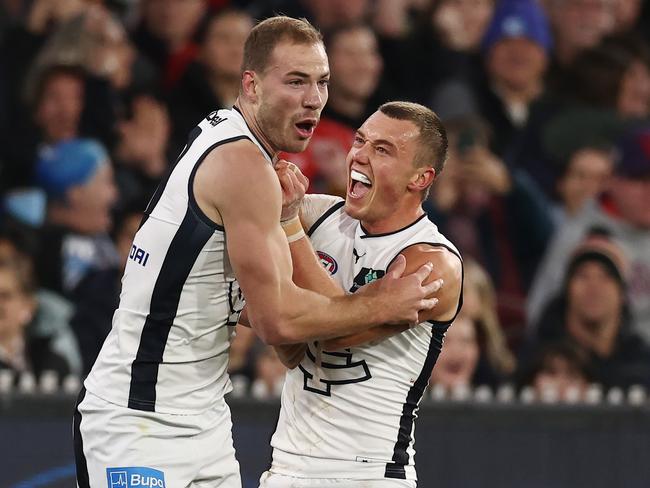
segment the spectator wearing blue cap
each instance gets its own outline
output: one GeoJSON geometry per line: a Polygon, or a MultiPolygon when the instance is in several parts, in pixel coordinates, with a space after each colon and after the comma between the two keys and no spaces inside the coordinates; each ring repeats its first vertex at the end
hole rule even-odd
{"type": "Polygon", "coordinates": [[[533,105],[542,98],[544,91],[544,77],[548,64],[552,41],[550,29],[544,12],[536,0],[504,0],[498,6],[482,42],[486,79],[478,88],[480,109],[483,116],[492,126],[494,133],[492,148],[498,155],[504,156],[510,146],[526,125],[534,109],[533,105]]]}
{"type": "Polygon", "coordinates": [[[114,182],[112,164],[106,151],[97,141],[86,139],[71,139],[46,148],[41,151],[35,168],[36,182],[45,192],[48,198],[46,222],[41,232],[41,248],[37,258],[37,269],[41,286],[63,295],[73,303],[75,309],[70,323],[82,351],[83,369],[86,373],[94,361],[96,353],[106,334],[106,323],[110,321],[119,292],[120,263],[117,250],[109,235],[112,227],[111,209],[116,200],[117,192],[114,182]]]}
{"type": "Polygon", "coordinates": [[[650,345],[650,125],[646,125],[628,131],[621,139],[617,146],[617,159],[613,174],[606,184],[606,189],[599,199],[586,206],[582,212],[558,229],[541,264],[529,295],[528,308],[529,323],[536,322],[549,298],[558,292],[569,260],[569,253],[594,227],[606,231],[620,245],[630,261],[630,274],[628,282],[628,289],[633,327],[650,345]]]}
{"type": "Polygon", "coordinates": [[[90,270],[115,265],[115,249],[107,234],[111,228],[111,208],[117,197],[110,160],[104,148],[96,141],[84,139],[71,139],[43,149],[40,153],[35,170],[37,185],[45,191],[48,199],[46,223],[43,230],[43,242],[46,247],[42,261],[38,267],[42,285],[69,296],[90,270]]]}

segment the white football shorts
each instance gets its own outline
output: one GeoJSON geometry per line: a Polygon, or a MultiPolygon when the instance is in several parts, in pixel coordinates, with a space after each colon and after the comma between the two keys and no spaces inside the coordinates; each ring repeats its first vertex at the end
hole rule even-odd
{"type": "Polygon", "coordinates": [[[241,477],[232,442],[230,409],[224,400],[211,409],[200,414],[176,415],[134,410],[107,402],[89,392],[80,394],[80,401],[75,412],[74,430],[78,488],[209,488],[241,488],[241,477]]]}

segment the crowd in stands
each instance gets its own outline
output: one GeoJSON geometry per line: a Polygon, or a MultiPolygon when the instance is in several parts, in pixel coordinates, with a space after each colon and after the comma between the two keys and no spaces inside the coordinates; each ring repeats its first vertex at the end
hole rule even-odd
{"type": "MultiPolygon", "coordinates": [[[[0,361],[0,369],[39,374],[47,370],[84,376],[90,369],[108,331],[119,299],[121,271],[127,259],[147,259],[130,246],[148,201],[182,149],[193,126],[214,110],[231,107],[238,95],[243,42],[256,21],[277,13],[308,18],[324,35],[331,71],[329,101],[307,151],[287,156],[310,178],[310,192],[345,194],[347,177],[344,161],[357,127],[386,100],[410,100],[429,106],[439,114],[449,133],[449,159],[424,205],[429,217],[460,249],[465,260],[464,309],[448,332],[430,383],[443,388],[510,383],[542,392],[550,387],[564,395],[582,395],[589,384],[650,387],[650,2],[635,0],[0,0],[0,361]]],[[[232,346],[231,373],[246,380],[253,393],[276,392],[284,370],[272,348],[264,346],[249,329],[241,328],[232,346]]]]}

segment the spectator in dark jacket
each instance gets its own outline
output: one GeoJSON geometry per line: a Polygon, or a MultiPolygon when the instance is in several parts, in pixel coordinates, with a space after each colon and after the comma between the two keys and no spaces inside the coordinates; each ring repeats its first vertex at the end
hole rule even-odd
{"type": "Polygon", "coordinates": [[[70,372],[69,366],[65,359],[53,351],[51,344],[51,337],[31,336],[27,333],[27,327],[31,322],[37,307],[34,282],[31,273],[31,266],[22,258],[12,260],[0,260],[0,369],[8,369],[18,373],[30,372],[38,376],[46,370],[54,371],[62,377],[70,372]]]}
{"type": "Polygon", "coordinates": [[[560,340],[569,340],[588,353],[595,380],[609,386],[639,384],[650,385],[650,352],[642,339],[631,330],[629,312],[625,295],[629,273],[629,264],[622,250],[606,236],[592,235],[579,245],[569,262],[563,292],[549,303],[542,315],[537,331],[537,344],[544,344],[560,340]]]}

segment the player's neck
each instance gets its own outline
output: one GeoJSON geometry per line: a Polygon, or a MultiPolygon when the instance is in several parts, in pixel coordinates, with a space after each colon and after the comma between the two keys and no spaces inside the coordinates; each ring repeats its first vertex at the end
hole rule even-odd
{"type": "Polygon", "coordinates": [[[382,234],[393,233],[408,227],[424,215],[424,211],[420,204],[416,207],[412,206],[394,211],[388,216],[375,219],[362,219],[361,224],[366,233],[373,235],[382,234]]]}
{"type": "Polygon", "coordinates": [[[254,112],[250,106],[239,97],[235,102],[234,106],[242,115],[246,123],[250,130],[256,138],[264,147],[271,156],[272,154],[272,158],[275,162],[278,156],[279,150],[273,146],[260,127],[254,114],[254,112]]]}

